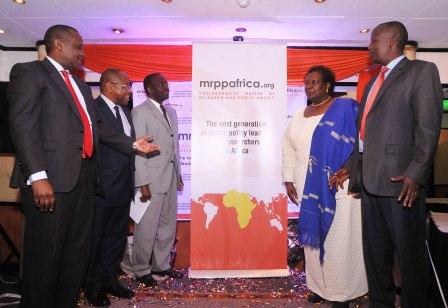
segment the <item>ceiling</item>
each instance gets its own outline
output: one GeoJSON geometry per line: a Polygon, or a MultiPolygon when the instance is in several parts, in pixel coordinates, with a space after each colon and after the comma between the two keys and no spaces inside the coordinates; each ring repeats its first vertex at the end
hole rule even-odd
{"type": "Polygon", "coordinates": [[[368,46],[370,34],[362,34],[358,31],[363,28],[371,28],[380,23],[392,20],[399,20],[405,24],[409,33],[409,39],[417,41],[420,47],[429,48],[448,48],[448,0],[328,0],[320,5],[311,0],[250,0],[250,4],[245,8],[241,8],[234,0],[174,0],[170,3],[165,3],[159,0],[27,0],[25,5],[17,5],[11,0],[0,0],[0,29],[6,30],[6,34],[0,34],[0,45],[7,47],[33,47],[36,41],[42,39],[47,27],[56,24],[65,24],[75,27],[83,36],[85,43],[97,43],[190,44],[194,42],[221,41],[231,41],[234,35],[243,35],[246,42],[279,42],[294,46],[318,46],[363,47],[368,46]],[[123,34],[116,34],[111,31],[115,26],[124,29],[123,34]],[[247,28],[246,33],[238,33],[234,30],[239,27],[247,28]]]}

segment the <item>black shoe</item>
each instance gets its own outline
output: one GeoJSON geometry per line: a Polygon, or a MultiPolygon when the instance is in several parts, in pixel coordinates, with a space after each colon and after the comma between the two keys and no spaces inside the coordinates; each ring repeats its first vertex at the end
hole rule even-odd
{"type": "Polygon", "coordinates": [[[184,275],[181,272],[177,271],[174,270],[170,268],[170,269],[163,271],[153,271],[152,274],[163,277],[166,276],[171,278],[180,279],[178,278],[183,278],[184,275]]]}
{"type": "Polygon", "coordinates": [[[108,287],[105,288],[106,293],[107,293],[119,298],[130,299],[134,296],[134,291],[131,290],[121,285],[117,279],[116,279],[109,281],[108,287]]]}
{"type": "Polygon", "coordinates": [[[146,274],[146,275],[139,277],[136,278],[137,281],[141,283],[145,284],[145,285],[150,287],[155,286],[157,285],[157,281],[153,278],[151,274],[146,274]]]}
{"type": "Polygon", "coordinates": [[[324,301],[324,299],[322,297],[317,294],[313,292],[307,297],[308,302],[313,303],[319,303],[324,301]]]}
{"type": "Polygon", "coordinates": [[[84,296],[88,303],[93,306],[102,307],[106,307],[111,305],[110,301],[103,289],[98,289],[100,290],[96,290],[88,291],[86,289],[84,296]]]}
{"type": "Polygon", "coordinates": [[[349,308],[349,301],[343,302],[339,302],[333,301],[331,302],[332,306],[330,307],[335,308],[349,308]]]}

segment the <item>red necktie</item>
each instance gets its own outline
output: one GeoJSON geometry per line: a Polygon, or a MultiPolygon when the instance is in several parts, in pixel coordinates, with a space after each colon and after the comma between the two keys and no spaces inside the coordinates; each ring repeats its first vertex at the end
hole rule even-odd
{"type": "Polygon", "coordinates": [[[389,67],[382,67],[382,68],[378,77],[375,83],[368,96],[362,117],[360,125],[360,139],[364,141],[364,135],[366,120],[367,116],[371,109],[374,101],[380,88],[384,81],[385,77],[385,73],[387,72],[388,68],[389,67]]]}
{"type": "Polygon", "coordinates": [[[86,112],[82,106],[69,79],[69,71],[63,70],[60,72],[63,74],[65,82],[74,100],[81,118],[83,125],[84,136],[82,157],[84,158],[88,157],[89,159],[92,155],[93,151],[93,140],[91,127],[87,116],[86,112]]]}

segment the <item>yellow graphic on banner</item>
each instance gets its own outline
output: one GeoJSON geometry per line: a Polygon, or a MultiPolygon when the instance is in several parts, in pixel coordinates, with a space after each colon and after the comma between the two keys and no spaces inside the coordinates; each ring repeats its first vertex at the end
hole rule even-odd
{"type": "Polygon", "coordinates": [[[249,223],[252,216],[252,212],[256,206],[256,204],[252,202],[249,193],[241,193],[235,190],[231,190],[224,195],[223,200],[223,204],[228,208],[235,208],[237,215],[237,220],[241,229],[246,228],[249,223]]]}

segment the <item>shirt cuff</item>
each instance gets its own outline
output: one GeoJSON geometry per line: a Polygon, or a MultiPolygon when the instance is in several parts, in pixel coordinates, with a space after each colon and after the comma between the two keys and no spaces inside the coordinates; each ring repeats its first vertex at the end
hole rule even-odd
{"type": "Polygon", "coordinates": [[[30,185],[35,181],[43,179],[47,179],[48,178],[46,172],[47,171],[40,171],[30,175],[30,176],[27,181],[27,185],[30,185]]]}

